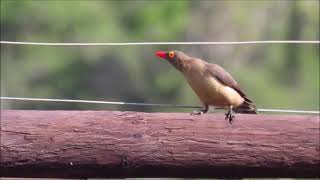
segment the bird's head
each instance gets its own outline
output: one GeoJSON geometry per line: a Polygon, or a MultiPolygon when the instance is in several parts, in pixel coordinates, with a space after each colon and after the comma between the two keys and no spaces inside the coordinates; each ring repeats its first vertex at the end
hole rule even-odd
{"type": "Polygon", "coordinates": [[[183,61],[188,60],[189,57],[187,55],[180,51],[174,50],[170,50],[172,51],[158,51],[154,54],[157,56],[161,58],[166,60],[179,70],[181,70],[181,66],[183,63],[183,61]]]}

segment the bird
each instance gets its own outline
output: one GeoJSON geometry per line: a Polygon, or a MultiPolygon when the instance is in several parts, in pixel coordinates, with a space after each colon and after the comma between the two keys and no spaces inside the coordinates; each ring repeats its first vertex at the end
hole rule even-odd
{"type": "Polygon", "coordinates": [[[241,89],[238,83],[233,78],[224,68],[217,64],[209,63],[199,58],[190,57],[182,51],[174,50],[169,51],[158,51],[154,54],[157,56],[168,61],[172,65],[179,71],[181,72],[195,93],[203,104],[204,108],[200,110],[195,110],[190,114],[195,115],[200,115],[208,112],[210,106],[220,107],[228,109],[225,115],[225,119],[229,121],[231,125],[235,119],[234,113],[257,114],[256,106],[245,94],[241,89]]]}

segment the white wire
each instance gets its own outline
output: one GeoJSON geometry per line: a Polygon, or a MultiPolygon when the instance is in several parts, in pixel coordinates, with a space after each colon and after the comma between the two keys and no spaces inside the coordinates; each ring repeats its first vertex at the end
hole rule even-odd
{"type": "MultiPolygon", "coordinates": [[[[185,108],[202,108],[198,106],[179,105],[167,104],[142,103],[136,103],[124,102],[108,101],[104,101],[84,100],[79,100],[65,99],[61,99],[41,98],[31,98],[11,97],[0,97],[1,100],[12,100],[31,101],[38,101],[57,102],[65,102],[82,103],[101,104],[120,105],[124,105],[143,106],[151,106],[166,107],[185,108]]],[[[273,112],[290,113],[294,113],[313,114],[320,114],[320,111],[313,111],[297,110],[277,109],[257,109],[258,112],[273,112]]],[[[214,107],[217,109],[224,109],[222,108],[214,107]]]]}
{"type": "Polygon", "coordinates": [[[294,40],[269,40],[265,41],[226,41],[204,42],[125,42],[121,43],[121,42],[99,43],[58,43],[36,42],[31,42],[9,41],[0,41],[1,44],[5,44],[24,45],[30,45],[51,46],[122,46],[143,45],[226,45],[247,44],[320,44],[320,41],[294,40]]]}
{"type": "Polygon", "coordinates": [[[80,100],[64,99],[60,99],[42,98],[29,98],[11,97],[0,97],[1,100],[13,100],[32,101],[38,101],[57,102],[65,102],[82,103],[101,104],[120,105],[125,105],[144,106],[151,106],[168,107],[187,108],[202,108],[198,106],[179,105],[167,104],[163,104],[145,103],[138,103],[124,102],[106,101],[85,100],[80,100]]]}
{"type": "Polygon", "coordinates": [[[299,113],[314,114],[320,114],[320,111],[313,111],[297,110],[293,110],[277,109],[258,109],[259,112],[274,112],[289,113],[299,113]]]}
{"type": "MultiPolygon", "coordinates": [[[[205,42],[138,42],[110,43],[57,43],[35,42],[8,41],[0,41],[1,44],[28,45],[54,46],[121,46],[144,45],[221,45],[244,44],[320,44],[320,41],[291,40],[269,40],[267,41],[227,41],[205,42]]],[[[1,100],[13,100],[36,101],[40,101],[63,102],[86,103],[101,104],[124,105],[147,106],[173,107],[182,108],[200,108],[202,107],[196,106],[179,105],[165,104],[141,103],[120,102],[104,101],[81,100],[61,99],[36,98],[30,98],[8,97],[1,97],[1,100]]],[[[275,112],[298,113],[302,113],[319,114],[319,111],[310,111],[296,110],[274,109],[257,109],[258,111],[263,112],[275,112]]]]}

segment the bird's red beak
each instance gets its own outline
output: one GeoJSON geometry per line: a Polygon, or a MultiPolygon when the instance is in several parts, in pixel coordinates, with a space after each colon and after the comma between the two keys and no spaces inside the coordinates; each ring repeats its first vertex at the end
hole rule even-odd
{"type": "Polygon", "coordinates": [[[154,54],[157,56],[161,58],[167,59],[165,58],[167,58],[166,53],[165,51],[158,51],[154,54]]]}

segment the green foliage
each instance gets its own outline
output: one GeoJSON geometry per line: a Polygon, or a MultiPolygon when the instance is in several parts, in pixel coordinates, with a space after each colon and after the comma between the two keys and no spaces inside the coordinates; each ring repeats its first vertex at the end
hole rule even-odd
{"type": "MultiPolygon", "coordinates": [[[[187,45],[175,46],[122,46],[52,47],[1,45],[1,96],[8,96],[89,99],[140,102],[184,104],[199,104],[199,101],[181,75],[166,62],[155,57],[153,53],[157,50],[179,49],[193,56],[203,58],[209,62],[221,64],[234,76],[248,95],[260,107],[276,108],[319,109],[319,45],[280,45],[266,44],[268,45],[210,46],[187,45]]],[[[73,1],[1,0],[1,40],[33,41],[44,42],[132,42],[155,41],[217,41],[258,40],[282,40],[286,39],[319,40],[319,1],[179,1],[73,1]]],[[[53,109],[108,109],[150,111],[177,111],[174,109],[164,109],[141,107],[113,107],[109,106],[59,103],[2,102],[2,108],[53,109]]]]}

